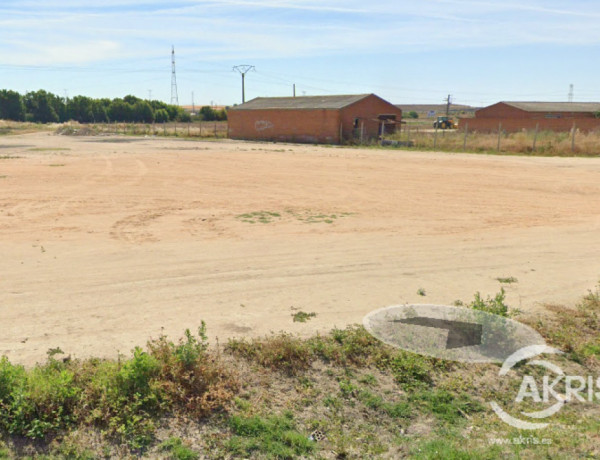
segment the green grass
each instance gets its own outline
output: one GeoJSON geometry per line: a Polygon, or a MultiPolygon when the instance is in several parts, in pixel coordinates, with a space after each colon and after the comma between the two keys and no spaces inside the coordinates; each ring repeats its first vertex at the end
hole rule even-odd
{"type": "Polygon", "coordinates": [[[512,277],[500,277],[496,278],[497,281],[503,284],[509,284],[518,283],[518,279],[514,277],[510,276],[512,277]]]}
{"type": "Polygon", "coordinates": [[[199,454],[188,447],[184,443],[180,438],[175,437],[171,437],[159,445],[159,450],[166,453],[169,459],[176,460],[195,460],[199,458],[199,454]]]}
{"type": "MultiPolygon", "coordinates": [[[[27,369],[4,358],[0,359],[0,440],[0,458],[127,458],[132,457],[182,459],[211,458],[456,458],[592,458],[597,455],[600,403],[567,405],[551,421],[551,427],[532,435],[551,440],[551,445],[490,445],[490,439],[509,439],[533,434],[520,432],[501,422],[488,405],[489,401],[498,401],[508,412],[518,413],[513,401],[518,382],[499,380],[497,365],[452,363],[399,350],[381,343],[360,326],[351,326],[306,338],[283,332],[251,339],[231,339],[224,348],[209,346],[204,323],[195,332],[187,330],[177,342],[161,336],[115,360],[91,358],[86,360],[68,359],[58,346],[48,351],[47,361],[27,369]],[[316,430],[324,435],[317,440],[309,439],[316,430]]],[[[555,360],[575,375],[598,375],[599,365],[600,287],[587,293],[575,309],[550,305],[548,313],[527,319],[550,343],[568,352],[555,360]]],[[[502,289],[496,296],[484,298],[478,294],[468,307],[510,315],[502,289]]],[[[512,372],[522,376],[528,370],[517,367],[512,372]]]]}
{"type": "Polygon", "coordinates": [[[300,433],[296,427],[292,413],[288,411],[281,415],[261,416],[257,415],[249,417],[234,415],[229,421],[233,436],[227,441],[227,447],[235,457],[246,457],[255,454],[262,454],[268,458],[289,459],[296,458],[310,454],[315,448],[315,443],[309,440],[307,434],[300,433]]]}
{"type": "Polygon", "coordinates": [[[313,312],[309,313],[303,312],[304,311],[299,311],[297,312],[292,314],[293,320],[295,322],[306,322],[312,318],[317,316],[317,314],[313,312]]]}
{"type": "Polygon", "coordinates": [[[237,215],[236,218],[243,222],[250,223],[257,223],[255,222],[266,224],[271,223],[282,216],[278,212],[262,211],[258,211],[254,212],[237,215]]]}

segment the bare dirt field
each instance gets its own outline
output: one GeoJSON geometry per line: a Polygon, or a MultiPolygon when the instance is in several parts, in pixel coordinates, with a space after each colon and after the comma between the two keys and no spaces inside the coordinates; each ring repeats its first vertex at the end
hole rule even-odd
{"type": "Polygon", "coordinates": [[[155,138],[97,137],[70,137],[41,133],[0,137],[0,353],[27,365],[44,359],[49,348],[58,347],[78,358],[91,355],[114,356],[163,333],[175,338],[206,320],[209,335],[222,343],[231,336],[254,336],[282,330],[303,334],[361,322],[364,315],[377,308],[404,303],[445,303],[472,300],[475,291],[491,296],[500,290],[499,277],[514,277],[519,281],[506,286],[509,305],[524,310],[540,309],[547,302],[573,304],[600,279],[600,159],[508,157],[320,147],[259,143],[192,141],[155,138]],[[292,314],[298,311],[317,313],[307,323],[293,322],[292,314]]]}

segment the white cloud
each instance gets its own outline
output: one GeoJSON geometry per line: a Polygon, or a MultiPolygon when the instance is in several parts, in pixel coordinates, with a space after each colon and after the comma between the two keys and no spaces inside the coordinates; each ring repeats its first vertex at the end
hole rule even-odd
{"type": "Polygon", "coordinates": [[[358,53],[391,53],[479,47],[518,46],[543,43],[567,45],[600,44],[600,5],[594,2],[579,0],[566,3],[555,0],[530,1],[526,4],[465,0],[381,1],[369,3],[356,0],[179,0],[171,2],[156,0],[103,0],[98,2],[75,0],[5,0],[0,8],[1,47],[0,62],[7,64],[34,64],[39,62],[81,64],[115,58],[163,56],[172,43],[189,53],[208,59],[265,58],[358,53]]]}

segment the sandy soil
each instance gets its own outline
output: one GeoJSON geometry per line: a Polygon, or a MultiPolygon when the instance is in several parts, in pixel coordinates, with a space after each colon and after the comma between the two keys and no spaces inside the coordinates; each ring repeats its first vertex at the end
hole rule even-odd
{"type": "Polygon", "coordinates": [[[539,308],[546,302],[573,304],[600,280],[600,159],[510,157],[331,148],[277,144],[167,140],[158,138],[68,137],[45,133],[0,137],[0,344],[0,353],[26,365],[44,359],[48,349],[57,346],[77,357],[124,353],[163,332],[176,339],[205,319],[210,337],[254,336],[281,330],[304,334],[360,322],[365,314],[377,308],[404,303],[448,303],[471,300],[476,291],[493,296],[500,288],[498,277],[515,277],[519,281],[507,287],[509,304],[524,311],[539,308]],[[318,314],[306,323],[293,323],[292,314],[299,310],[318,314]]]}

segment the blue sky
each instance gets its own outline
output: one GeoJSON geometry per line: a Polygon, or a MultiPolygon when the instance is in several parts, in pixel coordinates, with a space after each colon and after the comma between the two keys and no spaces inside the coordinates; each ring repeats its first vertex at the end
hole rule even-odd
{"type": "Polygon", "coordinates": [[[179,104],[194,103],[228,105],[241,101],[241,76],[231,70],[234,65],[249,64],[257,68],[246,76],[246,97],[291,95],[294,82],[299,95],[367,93],[373,92],[394,103],[440,103],[450,93],[456,103],[484,106],[502,100],[567,100],[570,84],[574,84],[574,101],[600,101],[600,2],[596,0],[479,1],[475,0],[372,0],[178,0],[171,2],[148,0],[0,0],[0,87],[23,92],[41,89],[68,96],[121,97],[130,94],[171,102],[171,45],[175,47],[179,104]]]}

